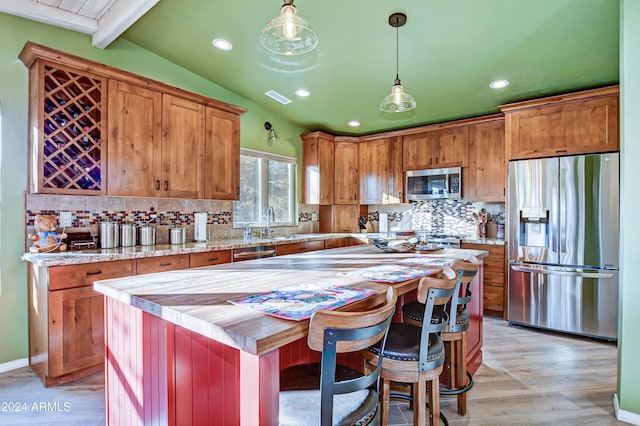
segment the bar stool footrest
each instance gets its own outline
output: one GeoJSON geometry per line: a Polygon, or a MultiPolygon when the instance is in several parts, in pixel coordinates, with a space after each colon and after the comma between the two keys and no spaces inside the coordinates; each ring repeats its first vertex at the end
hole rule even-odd
{"type": "Polygon", "coordinates": [[[469,380],[468,384],[461,388],[453,389],[446,388],[441,387],[439,391],[440,395],[458,395],[464,393],[468,391],[472,388],[474,383],[473,378],[469,371],[466,371],[466,374],[469,380]]]}

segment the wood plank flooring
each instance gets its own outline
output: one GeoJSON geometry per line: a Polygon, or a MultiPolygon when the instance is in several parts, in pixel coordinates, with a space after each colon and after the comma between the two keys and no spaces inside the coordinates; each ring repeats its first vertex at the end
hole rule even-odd
{"type": "MultiPolygon", "coordinates": [[[[486,317],[484,332],[484,362],[475,376],[475,385],[468,395],[468,414],[463,418],[456,413],[455,398],[442,398],[442,409],[452,425],[544,425],[551,424],[574,425],[625,425],[614,418],[612,400],[616,389],[617,349],[615,344],[510,326],[503,321],[486,317]]],[[[104,381],[102,372],[68,384],[45,389],[29,367],[0,374],[0,425],[23,425],[28,424],[81,426],[105,425],[104,381]],[[18,403],[27,411],[15,412],[1,411],[13,403],[18,403]]],[[[394,426],[411,425],[412,414],[405,402],[393,402],[391,421],[394,426]]]]}

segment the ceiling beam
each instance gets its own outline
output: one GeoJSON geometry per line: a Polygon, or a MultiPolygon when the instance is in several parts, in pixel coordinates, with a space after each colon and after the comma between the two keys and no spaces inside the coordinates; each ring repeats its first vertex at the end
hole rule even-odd
{"type": "Polygon", "coordinates": [[[6,13],[32,20],[87,34],[94,34],[97,29],[97,20],[82,16],[60,9],[36,2],[20,0],[0,0],[0,12],[6,13]]]}
{"type": "Polygon", "coordinates": [[[105,13],[99,18],[97,31],[93,35],[92,43],[94,47],[101,48],[105,48],[141,17],[160,1],[158,0],[119,0],[105,13]]]}

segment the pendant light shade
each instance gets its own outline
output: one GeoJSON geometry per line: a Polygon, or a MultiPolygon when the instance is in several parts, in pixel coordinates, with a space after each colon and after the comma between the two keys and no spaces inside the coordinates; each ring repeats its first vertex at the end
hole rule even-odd
{"type": "Polygon", "coordinates": [[[284,4],[281,9],[279,16],[269,21],[261,33],[260,40],[265,49],[280,55],[298,55],[307,53],[313,50],[318,43],[318,38],[316,34],[310,27],[307,21],[298,15],[292,0],[284,0],[284,4]]]}
{"type": "Polygon", "coordinates": [[[417,105],[415,99],[409,94],[405,92],[398,73],[398,28],[405,24],[407,18],[405,14],[401,13],[394,13],[389,18],[389,23],[391,26],[396,28],[396,78],[390,94],[383,99],[380,104],[380,110],[384,112],[403,112],[413,110],[417,105]]]}

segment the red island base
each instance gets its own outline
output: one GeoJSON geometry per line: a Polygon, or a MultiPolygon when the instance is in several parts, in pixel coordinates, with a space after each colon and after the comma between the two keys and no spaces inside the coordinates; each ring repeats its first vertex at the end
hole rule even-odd
{"type": "MultiPolygon", "coordinates": [[[[279,370],[299,363],[320,361],[320,353],[308,350],[306,337],[260,356],[238,350],[176,325],[109,297],[105,297],[106,357],[105,371],[106,381],[106,419],[108,425],[176,425],[199,424],[240,425],[278,425],[279,370]]],[[[470,371],[475,372],[481,363],[481,316],[473,321],[469,339],[468,363],[470,371]]],[[[341,361],[355,368],[360,368],[361,359],[354,358],[341,361]]]]}

